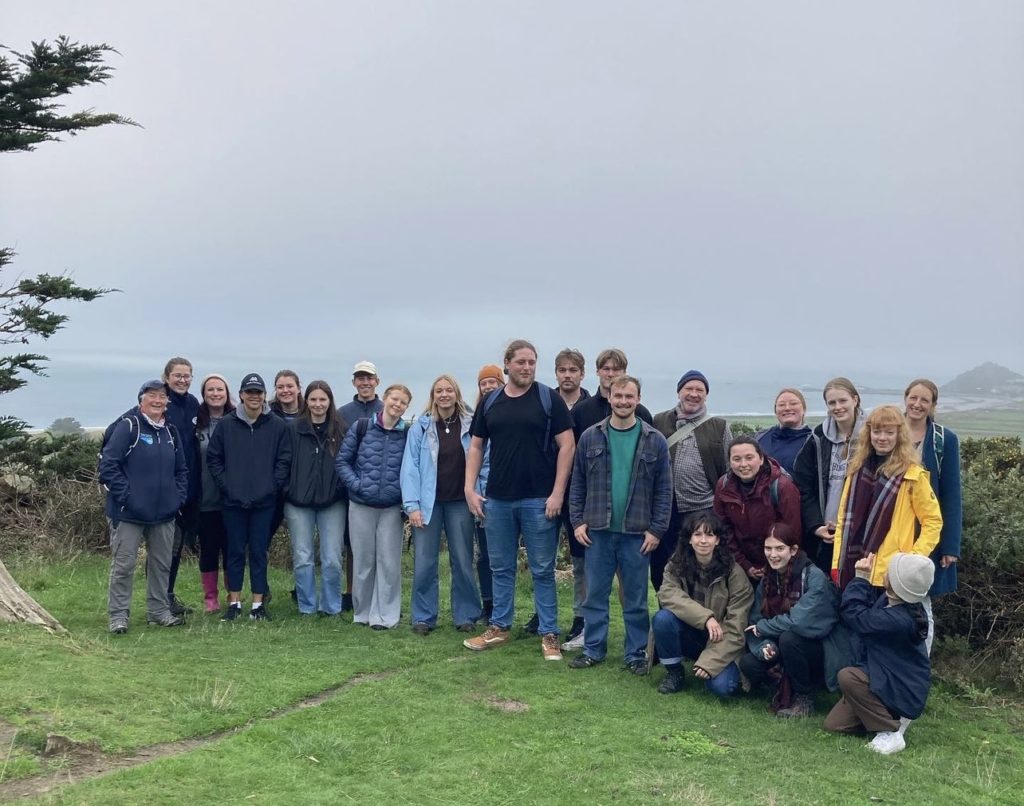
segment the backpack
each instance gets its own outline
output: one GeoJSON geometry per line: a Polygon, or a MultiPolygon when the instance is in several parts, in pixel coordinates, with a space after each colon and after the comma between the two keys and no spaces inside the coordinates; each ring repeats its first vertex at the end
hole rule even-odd
{"type": "MultiPolygon", "coordinates": [[[[551,436],[552,420],[551,412],[552,408],[552,389],[545,384],[537,383],[541,405],[546,418],[546,429],[543,443],[545,452],[549,455],[552,451],[552,440],[551,436]]],[[[504,387],[499,387],[488,395],[483,404],[481,416],[485,416],[497,400],[504,392],[504,387]]]]}
{"type": "MultiPolygon", "coordinates": [[[[130,431],[130,444],[123,458],[127,458],[139,441],[141,434],[141,427],[138,416],[133,414],[129,411],[108,425],[102,436],[97,465],[97,476],[99,471],[99,462],[102,458],[102,452],[118,425],[122,422],[128,422],[130,431]]],[[[170,436],[172,445],[178,445],[178,433],[175,425],[167,422],[166,427],[170,436]]]]}
{"type": "Polygon", "coordinates": [[[932,425],[933,439],[933,444],[936,456],[937,467],[936,476],[941,479],[941,469],[943,460],[944,444],[944,427],[933,421],[932,425]]]}

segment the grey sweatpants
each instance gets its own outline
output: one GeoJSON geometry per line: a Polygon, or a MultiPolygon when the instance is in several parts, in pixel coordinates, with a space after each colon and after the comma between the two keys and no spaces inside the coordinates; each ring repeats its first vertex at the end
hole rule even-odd
{"type": "Polygon", "coordinates": [[[174,520],[158,524],[144,524],[122,521],[111,530],[112,561],[109,580],[108,609],[110,618],[128,618],[132,595],[134,575],[140,545],[145,539],[147,548],[147,619],[161,621],[171,616],[167,592],[170,566],[174,539],[174,520]]]}
{"type": "Polygon", "coordinates": [[[401,607],[401,559],[403,532],[399,505],[385,508],[376,508],[350,501],[348,514],[350,543],[353,557],[353,574],[352,589],[354,622],[391,628],[398,624],[401,607]]]}

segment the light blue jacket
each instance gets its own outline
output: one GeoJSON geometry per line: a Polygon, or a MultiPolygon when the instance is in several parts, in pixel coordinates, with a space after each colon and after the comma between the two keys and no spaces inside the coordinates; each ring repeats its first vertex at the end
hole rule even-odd
{"type": "MultiPolygon", "coordinates": [[[[428,524],[432,515],[436,495],[439,443],[435,422],[429,414],[422,414],[409,429],[400,477],[403,505],[406,514],[418,511],[422,513],[424,524],[428,524]]],[[[471,438],[469,433],[472,417],[468,414],[461,416],[461,441],[464,450],[468,453],[471,438]]]]}

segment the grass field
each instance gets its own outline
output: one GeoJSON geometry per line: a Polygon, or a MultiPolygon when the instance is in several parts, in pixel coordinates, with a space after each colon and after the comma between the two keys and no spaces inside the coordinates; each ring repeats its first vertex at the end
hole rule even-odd
{"type": "MultiPolygon", "coordinates": [[[[375,802],[467,804],[630,803],[1019,803],[1024,781],[1024,711],[983,698],[966,700],[941,687],[933,692],[926,714],[910,728],[906,752],[883,758],[863,748],[864,739],[828,735],[819,728],[833,696],[822,693],[817,718],[788,724],[767,714],[763,700],[748,696],[721,703],[696,687],[673,697],[655,693],[662,671],[637,679],[621,669],[621,622],[614,620],[608,662],[586,671],[542,660],[536,637],[487,653],[471,654],[448,623],[426,638],[412,635],[406,623],[392,632],[373,632],[339,619],[302,619],[287,598],[289,574],[273,570],[275,620],[268,624],[222,624],[214,617],[194,616],[185,629],[146,627],[142,621],[144,580],[137,578],[131,632],[117,638],[106,633],[104,557],[88,557],[61,565],[14,564],[15,577],[67,626],[72,638],[55,638],[25,626],[0,625],[0,800],[29,795],[42,803],[94,804],[228,801],[269,804],[375,802]],[[78,743],[68,754],[42,757],[48,734],[60,734],[78,743]]],[[[186,600],[200,601],[196,568],[186,564],[179,587],[186,600]]],[[[571,583],[560,584],[562,623],[568,622],[571,583]]],[[[520,622],[531,608],[527,592],[519,591],[520,622]]]]}
{"type": "MultiPolygon", "coordinates": [[[[961,437],[1024,436],[1024,410],[994,409],[957,412],[941,412],[937,420],[952,429],[961,437]]],[[[758,429],[775,425],[777,420],[772,416],[753,417],[749,416],[731,416],[727,418],[730,422],[739,422],[758,429]]],[[[820,422],[821,418],[808,417],[807,424],[813,426],[820,422]]]]}

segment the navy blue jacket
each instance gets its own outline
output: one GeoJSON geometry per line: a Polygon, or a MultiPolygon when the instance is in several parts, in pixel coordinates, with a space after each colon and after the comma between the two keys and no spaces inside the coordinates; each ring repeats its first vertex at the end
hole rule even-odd
{"type": "Polygon", "coordinates": [[[922,465],[929,471],[932,488],[939,502],[942,516],[942,527],[939,544],[931,554],[935,567],[935,578],[928,595],[934,597],[957,590],[957,562],[946,568],[942,568],[940,560],[943,555],[960,556],[962,531],[962,492],[959,443],[957,435],[949,429],[943,427],[943,451],[940,459],[936,445],[936,424],[929,418],[921,447],[922,465]]]}
{"type": "Polygon", "coordinates": [[[339,407],[338,410],[339,415],[349,424],[355,423],[358,419],[367,418],[372,418],[375,414],[383,409],[383,403],[381,399],[376,396],[369,402],[364,402],[359,399],[358,395],[354,395],[352,401],[339,407]]]}
{"type": "Polygon", "coordinates": [[[236,410],[224,416],[211,438],[207,453],[207,462],[210,473],[221,492],[223,506],[247,509],[274,506],[279,492],[283,491],[288,483],[292,448],[288,425],[278,417],[266,411],[259,416],[253,425],[244,419],[241,405],[236,410]]]}
{"type": "Polygon", "coordinates": [[[162,523],[173,519],[185,501],[188,487],[188,473],[180,437],[175,439],[168,427],[153,427],[136,406],[117,422],[103,448],[99,465],[99,479],[107,489],[106,513],[115,525],[121,521],[149,524],[162,523]]]}
{"type": "Polygon", "coordinates": [[[165,415],[166,421],[174,425],[177,430],[181,440],[188,472],[188,491],[186,503],[196,502],[201,496],[201,481],[202,473],[195,430],[200,404],[197,398],[190,393],[180,394],[168,388],[168,403],[165,415]]]}
{"type": "Polygon", "coordinates": [[[401,504],[402,500],[400,474],[407,436],[407,424],[400,420],[394,429],[385,429],[381,422],[381,415],[377,414],[367,421],[365,434],[360,438],[360,422],[355,422],[347,431],[335,463],[337,472],[348,490],[350,500],[360,504],[381,508],[401,504]]]}
{"type": "Polygon", "coordinates": [[[923,712],[930,688],[930,664],[925,645],[927,618],[922,605],[906,603],[889,607],[886,594],[876,595],[876,591],[867,580],[857,577],[844,590],[840,611],[842,620],[855,635],[854,648],[857,666],[865,670],[869,679],[869,689],[893,712],[899,716],[915,719],[923,712]]]}
{"type": "Polygon", "coordinates": [[[789,476],[793,475],[796,457],[811,434],[811,428],[805,425],[798,428],[785,428],[777,425],[756,433],[756,439],[766,454],[777,461],[789,476]]]}

